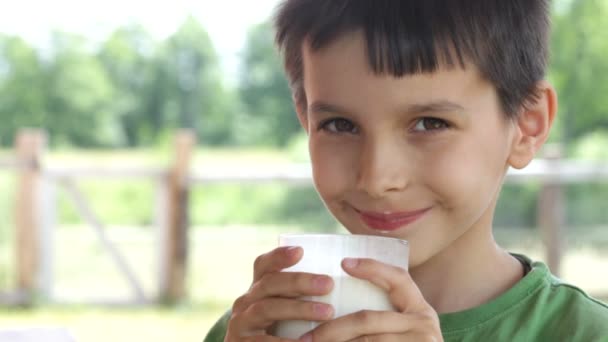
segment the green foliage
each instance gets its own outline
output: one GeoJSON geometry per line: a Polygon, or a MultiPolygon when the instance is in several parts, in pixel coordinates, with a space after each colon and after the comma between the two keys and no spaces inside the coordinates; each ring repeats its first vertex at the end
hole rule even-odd
{"type": "Polygon", "coordinates": [[[117,128],[115,118],[107,109],[112,100],[112,86],[103,67],[99,61],[88,52],[87,41],[82,37],[74,34],[56,33],[53,36],[53,53],[51,61],[45,66],[46,106],[48,117],[43,127],[47,129],[55,144],[72,144],[85,147],[98,146],[110,146],[114,144],[115,139],[113,135],[117,128]]]}
{"type": "Polygon", "coordinates": [[[569,225],[596,225],[608,222],[608,213],[605,209],[606,198],[608,198],[608,184],[602,184],[593,183],[589,184],[576,184],[568,185],[565,190],[567,202],[567,207],[566,220],[569,225]]]}
{"type": "MultiPolygon", "coordinates": [[[[291,187],[279,184],[248,185],[236,184],[200,185],[193,188],[190,199],[191,223],[195,226],[214,226],[232,224],[254,225],[285,224],[297,226],[304,230],[319,231],[333,231],[337,224],[335,219],[329,214],[313,187],[291,187]]],[[[147,182],[117,181],[89,181],[79,184],[95,213],[105,222],[115,225],[146,226],[152,224],[154,219],[154,208],[155,188],[147,182]]],[[[539,184],[506,184],[503,189],[497,206],[494,225],[504,227],[534,227],[536,223],[536,208],[539,184]]],[[[608,215],[601,205],[608,194],[608,186],[600,184],[578,184],[565,187],[567,210],[566,217],[569,224],[575,226],[601,224],[608,221],[608,215]]],[[[71,201],[64,192],[59,191],[59,219],[62,224],[78,224],[82,222],[71,201]]],[[[0,215],[10,215],[10,204],[0,202],[0,215]]],[[[0,223],[0,239],[7,233],[8,225],[0,223]]]]}
{"type": "Polygon", "coordinates": [[[317,231],[332,231],[336,225],[335,221],[327,211],[313,188],[304,188],[290,187],[278,184],[252,185],[208,185],[195,188],[192,195],[191,210],[192,221],[194,225],[258,224],[287,224],[294,225],[306,230],[317,231]]]}
{"type": "Polygon", "coordinates": [[[274,184],[256,185],[226,184],[224,185],[205,185],[194,188],[191,197],[191,213],[192,223],[196,225],[252,224],[264,224],[277,223],[279,218],[278,208],[286,194],[286,189],[280,185],[274,184]]]}
{"type": "Polygon", "coordinates": [[[575,158],[580,159],[600,161],[608,161],[608,149],[606,148],[608,145],[608,130],[599,130],[594,132],[587,134],[582,137],[573,145],[571,154],[575,158]]]}
{"type": "Polygon", "coordinates": [[[166,96],[163,110],[166,123],[168,127],[187,127],[194,128],[199,134],[203,143],[212,145],[229,143],[231,139],[231,129],[233,110],[232,105],[233,101],[227,97],[230,93],[224,88],[219,71],[218,60],[208,35],[197,21],[190,16],[172,37],[164,43],[160,51],[160,61],[157,82],[163,85],[166,96]]]}
{"type": "Polygon", "coordinates": [[[104,70],[99,61],[89,54],[85,39],[75,34],[55,32],[52,36],[51,46],[44,60],[39,52],[35,50],[19,37],[0,37],[0,63],[2,71],[0,79],[0,116],[3,120],[3,124],[0,128],[0,144],[7,145],[11,144],[17,130],[24,127],[41,127],[46,129],[54,142],[60,144],[75,144],[81,146],[110,145],[114,143],[115,122],[112,114],[107,111],[108,104],[112,101],[111,86],[104,70]]]}
{"type": "Polygon", "coordinates": [[[302,228],[303,230],[316,232],[321,231],[331,231],[335,230],[337,226],[337,222],[323,204],[314,188],[310,187],[304,188],[291,188],[282,202],[279,211],[280,215],[279,219],[284,223],[296,225],[302,228]]]}
{"type": "MultiPolygon", "coordinates": [[[[128,181],[90,181],[82,182],[78,184],[94,213],[104,222],[115,225],[147,226],[153,223],[154,217],[154,204],[155,194],[153,185],[147,182],[135,182],[130,180],[128,181]]],[[[59,222],[73,224],[78,224],[83,223],[73,201],[65,192],[59,189],[58,193],[59,197],[58,208],[59,222]]]]}
{"type": "Polygon", "coordinates": [[[286,147],[286,150],[289,155],[292,162],[301,163],[309,162],[310,158],[308,146],[308,135],[302,130],[300,133],[296,134],[291,138],[286,147]]]}
{"type": "Polygon", "coordinates": [[[49,122],[48,112],[46,108],[46,100],[45,77],[42,63],[36,51],[22,39],[18,37],[9,37],[0,35],[0,119],[2,123],[0,127],[0,145],[10,145],[14,140],[15,134],[18,129],[25,126],[42,126],[49,122]]]}
{"type": "Polygon", "coordinates": [[[608,1],[604,0],[557,1],[553,18],[554,30],[551,44],[552,50],[552,58],[550,76],[558,92],[560,106],[558,120],[561,131],[558,135],[559,139],[567,143],[591,131],[601,128],[608,128],[608,97],[604,96],[608,91],[608,60],[605,55],[608,50],[608,23],[605,19],[608,15],[608,1]]]}
{"type": "Polygon", "coordinates": [[[117,29],[102,45],[97,56],[107,73],[113,87],[113,100],[108,109],[120,124],[120,128],[116,133],[116,142],[124,146],[133,146],[152,143],[154,138],[162,131],[162,115],[158,101],[162,101],[163,95],[156,92],[158,86],[155,82],[155,42],[142,27],[134,25],[117,29]]]}
{"type": "MultiPolygon", "coordinates": [[[[273,31],[269,21],[252,27],[247,36],[243,52],[238,86],[235,90],[225,85],[216,52],[202,24],[189,16],[173,35],[161,41],[153,40],[144,27],[132,24],[117,28],[100,45],[92,45],[90,41],[77,34],[54,32],[49,46],[44,50],[37,50],[19,37],[0,35],[0,141],[0,145],[7,146],[13,142],[15,132],[22,127],[43,127],[48,131],[52,145],[88,147],[127,147],[156,145],[177,128],[190,127],[195,129],[202,143],[208,145],[260,145],[286,147],[300,131],[280,58],[273,44],[273,31]]],[[[552,55],[549,77],[558,90],[560,110],[550,141],[572,143],[589,132],[608,128],[608,97],[602,95],[608,92],[608,61],[605,57],[608,46],[608,0],[561,0],[554,2],[553,15],[552,55]]]]}
{"type": "Polygon", "coordinates": [[[238,106],[234,93],[225,88],[214,48],[205,30],[194,18],[187,18],[176,33],[161,42],[154,41],[142,26],[132,25],[118,28],[98,47],[93,47],[87,39],[76,34],[53,32],[49,50],[37,51],[19,37],[0,36],[0,118],[4,119],[0,131],[0,145],[11,145],[17,130],[24,127],[42,127],[49,133],[51,144],[64,146],[71,145],[82,147],[111,147],[153,145],[169,131],[184,127],[194,128],[203,143],[212,145],[232,143],[232,116],[238,106]]]}
{"type": "MultiPolygon", "coordinates": [[[[605,224],[608,220],[608,213],[603,205],[608,195],[608,184],[599,183],[582,183],[580,184],[571,184],[564,186],[565,213],[564,214],[565,224],[569,226],[592,226],[605,224]]],[[[533,183],[527,184],[506,184],[503,188],[495,212],[494,225],[500,227],[535,227],[537,223],[537,203],[541,184],[533,183]]]]}
{"type": "Polygon", "coordinates": [[[242,68],[239,94],[245,109],[237,118],[234,128],[236,133],[235,137],[240,144],[255,144],[281,146],[285,146],[293,135],[301,130],[291,100],[291,92],[282,69],[282,64],[273,44],[273,30],[269,22],[254,26],[249,33],[246,43],[242,68]]]}
{"type": "Polygon", "coordinates": [[[536,214],[539,185],[534,182],[529,184],[505,184],[500,194],[495,213],[494,222],[494,226],[513,227],[536,227],[536,214]]]}
{"type": "MultiPolygon", "coordinates": [[[[567,220],[569,224],[584,225],[593,225],[608,222],[608,213],[605,209],[604,203],[608,197],[608,184],[592,182],[593,183],[573,184],[566,187],[565,192],[568,203],[567,214],[567,220]]],[[[571,149],[570,153],[573,158],[599,162],[604,162],[608,161],[608,151],[605,146],[608,146],[608,129],[594,131],[584,135],[578,139],[571,149]]]]}
{"type": "MultiPolygon", "coordinates": [[[[190,198],[190,215],[192,226],[215,226],[241,224],[246,225],[281,225],[290,224],[310,231],[333,231],[337,224],[328,212],[312,187],[291,187],[279,184],[248,185],[236,184],[212,184],[193,187],[190,198]]],[[[153,223],[155,188],[146,182],[118,181],[114,182],[100,181],[88,181],[79,184],[96,215],[104,222],[112,225],[147,226],[153,223]]],[[[63,191],[59,191],[59,222],[66,224],[81,224],[82,220],[70,198],[63,191]]]]}

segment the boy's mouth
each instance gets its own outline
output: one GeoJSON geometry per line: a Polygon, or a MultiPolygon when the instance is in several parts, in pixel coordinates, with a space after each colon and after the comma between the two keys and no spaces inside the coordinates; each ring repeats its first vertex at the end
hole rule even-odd
{"type": "Polygon", "coordinates": [[[371,212],[359,210],[355,208],[355,210],[359,215],[364,223],[369,227],[375,230],[384,231],[393,231],[408,225],[418,220],[432,208],[430,207],[427,208],[405,212],[371,212]]]}

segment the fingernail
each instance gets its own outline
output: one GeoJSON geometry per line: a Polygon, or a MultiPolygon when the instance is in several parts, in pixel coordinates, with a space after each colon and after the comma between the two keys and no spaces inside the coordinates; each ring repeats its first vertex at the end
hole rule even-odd
{"type": "Polygon", "coordinates": [[[306,334],[300,337],[299,340],[299,341],[306,342],[312,342],[312,334],[310,333],[306,333],[306,334]]]}
{"type": "Polygon", "coordinates": [[[319,290],[323,290],[327,289],[328,286],[330,281],[327,277],[323,276],[317,276],[313,278],[313,285],[315,288],[319,290]]]}
{"type": "Polygon", "coordinates": [[[313,304],[313,310],[317,316],[317,317],[324,318],[330,317],[331,313],[332,313],[332,309],[329,305],[323,304],[313,304]]]}
{"type": "Polygon", "coordinates": [[[359,259],[353,258],[345,258],[344,261],[344,266],[347,268],[355,268],[357,267],[359,263],[359,259]]]}
{"type": "Polygon", "coordinates": [[[291,256],[295,256],[298,252],[299,247],[297,246],[293,246],[286,248],[286,250],[285,251],[287,255],[291,257],[291,256]]]}

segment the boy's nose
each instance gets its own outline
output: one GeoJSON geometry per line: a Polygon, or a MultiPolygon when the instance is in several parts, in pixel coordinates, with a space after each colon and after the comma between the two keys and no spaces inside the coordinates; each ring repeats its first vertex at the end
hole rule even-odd
{"type": "Polygon", "coordinates": [[[389,194],[402,191],[407,187],[409,180],[409,168],[405,160],[404,151],[400,151],[400,147],[393,143],[377,141],[363,145],[360,156],[357,175],[357,189],[366,193],[371,197],[376,198],[381,198],[389,194]]]}

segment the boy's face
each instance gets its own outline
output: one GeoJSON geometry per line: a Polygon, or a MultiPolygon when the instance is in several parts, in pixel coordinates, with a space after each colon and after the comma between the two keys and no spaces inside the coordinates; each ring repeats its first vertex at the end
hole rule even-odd
{"type": "Polygon", "coordinates": [[[458,241],[487,238],[496,201],[507,166],[513,140],[514,125],[503,117],[494,88],[480,77],[472,65],[466,69],[440,70],[435,73],[398,78],[375,75],[368,66],[363,35],[352,33],[344,36],[320,51],[313,52],[305,45],[303,50],[304,80],[307,108],[298,108],[299,118],[309,134],[309,144],[315,185],[328,209],[351,233],[393,236],[409,240],[411,251],[410,265],[414,267],[445,250],[461,245],[458,241]]]}

